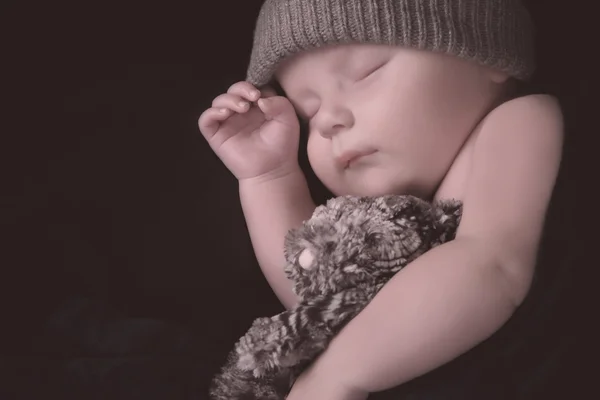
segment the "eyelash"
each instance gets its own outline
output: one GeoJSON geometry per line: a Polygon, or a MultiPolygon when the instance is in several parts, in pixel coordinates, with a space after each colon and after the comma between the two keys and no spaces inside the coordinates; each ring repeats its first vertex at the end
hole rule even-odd
{"type": "MultiPolygon", "coordinates": [[[[367,78],[376,72],[383,67],[387,63],[378,64],[378,65],[372,69],[370,69],[367,73],[357,80],[357,81],[361,81],[367,78]]],[[[307,115],[302,115],[299,111],[295,114],[297,114],[298,119],[303,121],[307,123],[307,125],[312,117],[313,116],[307,115]]]]}
{"type": "Polygon", "coordinates": [[[360,81],[365,79],[372,75],[372,74],[376,72],[385,65],[385,63],[383,64],[377,65],[376,67],[368,71],[368,73],[362,76],[359,80],[360,81]]]}

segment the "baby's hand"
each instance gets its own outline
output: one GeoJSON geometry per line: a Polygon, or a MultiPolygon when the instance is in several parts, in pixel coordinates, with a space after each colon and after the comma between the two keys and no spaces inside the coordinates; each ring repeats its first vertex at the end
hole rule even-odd
{"type": "Polygon", "coordinates": [[[299,123],[292,105],[285,97],[277,96],[271,89],[261,92],[248,82],[242,81],[231,86],[227,92],[216,97],[212,103],[212,107],[203,112],[198,121],[200,130],[213,150],[238,180],[267,176],[271,174],[285,173],[286,169],[297,168],[297,158],[299,139],[299,123]]]}

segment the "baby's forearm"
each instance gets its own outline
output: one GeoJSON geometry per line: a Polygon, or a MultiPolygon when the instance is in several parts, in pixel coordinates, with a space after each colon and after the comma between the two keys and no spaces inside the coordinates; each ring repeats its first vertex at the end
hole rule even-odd
{"type": "Polygon", "coordinates": [[[465,352],[488,337],[505,323],[514,311],[516,306],[508,280],[489,249],[475,245],[466,240],[457,239],[436,248],[421,256],[405,269],[397,274],[376,296],[368,306],[340,332],[315,366],[315,374],[333,377],[329,380],[342,379],[347,385],[369,392],[376,392],[397,386],[438,367],[465,352]]]}
{"type": "Polygon", "coordinates": [[[292,283],[286,276],[284,272],[284,237],[290,229],[297,227],[305,220],[310,218],[315,208],[305,177],[299,167],[297,170],[277,177],[240,182],[240,197],[243,210],[253,247],[259,264],[268,282],[284,306],[289,309],[295,305],[297,301],[296,297],[292,291],[292,283]]]}

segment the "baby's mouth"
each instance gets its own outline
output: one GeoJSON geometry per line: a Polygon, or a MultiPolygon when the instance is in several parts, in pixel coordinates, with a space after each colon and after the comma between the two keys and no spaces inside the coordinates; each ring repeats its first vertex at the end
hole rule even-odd
{"type": "Polygon", "coordinates": [[[336,163],[343,169],[348,169],[352,167],[356,163],[362,159],[376,152],[376,150],[368,149],[370,150],[360,150],[358,151],[354,150],[345,152],[335,159],[336,163]]]}

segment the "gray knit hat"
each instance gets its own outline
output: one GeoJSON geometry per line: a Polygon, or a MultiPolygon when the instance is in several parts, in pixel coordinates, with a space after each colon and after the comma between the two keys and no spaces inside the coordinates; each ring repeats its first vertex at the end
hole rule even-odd
{"type": "Polygon", "coordinates": [[[518,79],[528,80],[535,69],[533,28],[529,13],[519,0],[266,0],[261,8],[255,27],[253,45],[246,80],[258,87],[269,83],[278,65],[283,59],[301,51],[333,44],[352,43],[365,43],[404,46],[450,54],[501,70],[518,79]]]}

